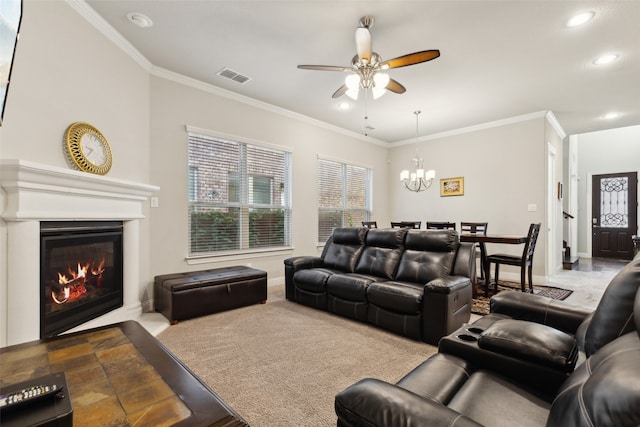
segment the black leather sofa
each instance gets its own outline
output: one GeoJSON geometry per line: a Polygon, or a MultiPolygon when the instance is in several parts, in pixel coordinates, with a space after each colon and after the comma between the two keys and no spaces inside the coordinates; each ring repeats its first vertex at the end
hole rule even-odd
{"type": "Polygon", "coordinates": [[[609,284],[596,310],[591,313],[567,303],[515,292],[504,292],[494,296],[491,303],[492,313],[442,339],[438,353],[429,358],[394,385],[370,378],[359,381],[336,395],[335,406],[339,427],[368,426],[545,426],[553,427],[582,426],[639,426],[640,419],[640,256],[636,256],[609,284]],[[475,339],[459,339],[464,335],[475,339]]]}
{"type": "Polygon", "coordinates": [[[284,260],[286,296],[288,300],[378,326],[398,334],[436,344],[441,337],[452,332],[469,320],[472,301],[471,277],[475,274],[475,250],[472,243],[460,243],[458,235],[454,230],[372,229],[364,228],[337,228],[326,243],[321,256],[303,256],[284,260]]]}

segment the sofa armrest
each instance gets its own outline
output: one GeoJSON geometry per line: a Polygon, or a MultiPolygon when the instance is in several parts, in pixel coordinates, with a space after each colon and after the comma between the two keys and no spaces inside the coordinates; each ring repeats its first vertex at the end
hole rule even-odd
{"type": "Polygon", "coordinates": [[[472,301],[472,285],[469,277],[455,276],[446,276],[439,278],[433,279],[424,286],[422,309],[423,335],[423,340],[435,346],[442,337],[454,331],[470,320],[472,301]]]}
{"type": "Polygon", "coordinates": [[[295,271],[303,269],[320,267],[323,266],[323,259],[318,256],[299,256],[285,259],[284,262],[285,266],[291,266],[295,271]]]}
{"type": "Polygon", "coordinates": [[[437,278],[432,280],[425,285],[425,294],[430,293],[445,294],[449,294],[464,288],[471,285],[470,277],[458,276],[447,276],[445,277],[437,278]]]}
{"type": "Polygon", "coordinates": [[[285,269],[285,295],[287,300],[295,300],[294,295],[294,291],[293,276],[296,271],[304,269],[321,267],[324,265],[323,258],[316,256],[299,256],[285,259],[284,261],[285,269]]]}
{"type": "Polygon", "coordinates": [[[480,424],[437,402],[420,396],[400,387],[376,379],[368,378],[359,381],[336,395],[335,402],[335,410],[338,417],[338,425],[353,427],[363,426],[390,427],[415,426],[444,426],[463,427],[480,426],[480,424]]]}
{"type": "Polygon", "coordinates": [[[496,322],[479,334],[478,346],[482,349],[529,361],[533,363],[539,364],[568,373],[574,370],[578,355],[575,337],[555,328],[533,322],[511,319],[503,319],[496,322]]]}
{"type": "Polygon", "coordinates": [[[562,331],[575,335],[581,323],[590,315],[593,310],[561,301],[537,295],[519,292],[500,292],[492,297],[490,303],[490,312],[506,315],[512,318],[520,320],[525,320],[549,326],[562,331]]]}

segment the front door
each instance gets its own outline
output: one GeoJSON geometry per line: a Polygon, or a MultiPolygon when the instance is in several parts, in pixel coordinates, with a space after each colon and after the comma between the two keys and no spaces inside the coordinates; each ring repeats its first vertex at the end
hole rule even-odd
{"type": "Polygon", "coordinates": [[[621,259],[633,259],[633,246],[631,236],[637,233],[637,172],[613,174],[594,175],[592,183],[592,257],[597,257],[621,259]]]}

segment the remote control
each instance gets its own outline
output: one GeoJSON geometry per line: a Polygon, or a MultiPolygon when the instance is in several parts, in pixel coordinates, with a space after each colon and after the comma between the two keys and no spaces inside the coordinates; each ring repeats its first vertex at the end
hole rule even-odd
{"type": "Polygon", "coordinates": [[[44,398],[55,396],[62,391],[63,387],[59,387],[55,384],[43,385],[34,386],[12,392],[5,395],[0,395],[0,411],[21,406],[28,403],[40,400],[44,398]]]}

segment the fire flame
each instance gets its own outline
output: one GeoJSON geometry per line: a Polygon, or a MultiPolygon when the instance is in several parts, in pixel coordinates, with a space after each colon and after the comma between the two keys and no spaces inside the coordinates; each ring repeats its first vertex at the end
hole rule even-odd
{"type": "Polygon", "coordinates": [[[76,271],[68,268],[68,275],[58,272],[58,288],[51,291],[52,300],[57,304],[61,304],[82,298],[87,292],[86,284],[89,279],[96,278],[97,286],[100,287],[103,272],[105,271],[105,261],[103,258],[95,267],[91,261],[83,266],[78,261],[76,271]]]}

